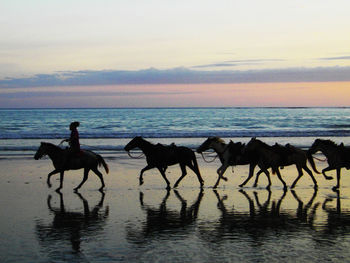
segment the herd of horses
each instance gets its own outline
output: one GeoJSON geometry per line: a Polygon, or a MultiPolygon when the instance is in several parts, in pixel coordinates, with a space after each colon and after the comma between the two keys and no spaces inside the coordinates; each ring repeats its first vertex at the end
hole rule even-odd
{"type": "MultiPolygon", "coordinates": [[[[239,186],[242,187],[253,177],[256,166],[260,169],[256,175],[254,186],[257,186],[259,177],[262,172],[266,175],[268,182],[267,188],[270,188],[271,182],[269,168],[277,176],[285,188],[288,188],[280,173],[280,169],[286,166],[295,165],[298,172],[298,176],[291,185],[291,189],[295,187],[298,181],[303,175],[303,170],[310,176],[314,184],[314,188],[318,187],[317,182],[312,171],[308,168],[307,163],[309,162],[314,172],[320,174],[315,165],[313,154],[320,152],[325,156],[329,166],[322,170],[323,177],[327,180],[334,179],[330,176],[326,176],[326,172],[332,170],[336,170],[337,180],[337,184],[333,187],[334,191],[340,187],[340,177],[342,168],[350,169],[350,147],[343,144],[337,144],[330,140],[316,139],[310,148],[306,150],[298,148],[289,144],[283,145],[277,144],[273,145],[269,145],[259,139],[253,138],[247,143],[236,142],[230,141],[227,145],[224,140],[218,137],[208,137],[197,149],[197,153],[201,154],[210,149],[216,153],[222,165],[217,170],[218,178],[213,188],[217,188],[221,179],[228,181],[224,174],[228,166],[245,165],[249,165],[249,173],[247,179],[239,186]]],[[[173,186],[176,188],[187,173],[186,167],[190,168],[196,175],[201,187],[205,184],[201,176],[196,158],[195,153],[192,149],[183,146],[156,144],[150,142],[139,136],[135,136],[124,148],[128,153],[133,149],[138,148],[142,151],[146,158],[147,164],[141,171],[139,177],[139,184],[143,185],[143,173],[148,170],[153,168],[157,168],[162,176],[166,183],[166,188],[170,189],[170,183],[166,176],[166,169],[172,165],[179,164],[182,172],[180,177],[173,186]]],[[[82,182],[73,190],[77,191],[87,180],[90,169],[100,178],[102,186],[98,189],[102,191],[105,186],[102,174],[97,167],[102,165],[108,174],[109,168],[102,156],[91,151],[86,150],[82,150],[79,156],[67,160],[69,155],[65,149],[50,143],[42,142],[34,157],[37,160],[47,154],[52,161],[55,169],[48,174],[47,183],[50,188],[51,186],[50,179],[53,174],[60,173],[60,186],[55,190],[59,192],[63,185],[64,171],[80,169],[84,169],[84,176],[82,182]]]]}

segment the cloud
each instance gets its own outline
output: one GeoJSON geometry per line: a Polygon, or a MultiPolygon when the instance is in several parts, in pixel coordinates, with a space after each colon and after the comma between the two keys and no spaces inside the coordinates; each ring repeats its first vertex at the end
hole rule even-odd
{"type": "Polygon", "coordinates": [[[261,64],[267,62],[286,61],[282,59],[247,59],[245,60],[231,60],[217,63],[200,65],[193,66],[190,68],[206,68],[225,67],[230,67],[246,65],[252,65],[261,64]]]}
{"type": "Polygon", "coordinates": [[[296,68],[274,69],[252,70],[223,70],[219,71],[201,70],[196,70],[184,68],[176,68],[164,70],[160,70],[152,68],[143,70],[131,71],[120,70],[82,71],[63,71],[50,74],[38,74],[31,77],[21,78],[9,78],[0,80],[0,88],[48,87],[71,86],[113,85],[142,84],[183,84],[228,83],[256,83],[279,82],[318,82],[341,81],[350,81],[350,67],[318,67],[316,68],[296,68]]]}
{"type": "Polygon", "coordinates": [[[177,91],[173,92],[157,92],[159,91],[154,92],[150,91],[144,92],[119,92],[107,91],[109,92],[91,91],[78,92],[72,91],[67,92],[61,91],[32,91],[28,92],[12,92],[0,93],[0,98],[9,99],[28,98],[51,97],[116,97],[139,96],[146,96],[169,95],[185,95],[194,94],[194,92],[188,92],[184,91],[178,92],[177,91]]]}
{"type": "Polygon", "coordinates": [[[320,60],[350,60],[350,56],[340,56],[336,57],[330,57],[320,58],[320,60]]]}

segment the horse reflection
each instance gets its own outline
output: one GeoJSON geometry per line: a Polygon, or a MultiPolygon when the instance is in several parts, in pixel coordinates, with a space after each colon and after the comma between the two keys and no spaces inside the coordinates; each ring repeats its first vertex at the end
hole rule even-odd
{"type": "Polygon", "coordinates": [[[298,203],[298,207],[297,210],[296,215],[298,219],[301,223],[305,223],[312,227],[313,229],[316,212],[320,204],[318,201],[316,204],[313,204],[318,192],[315,188],[313,194],[310,199],[306,204],[300,199],[295,190],[292,190],[291,193],[298,203]]]}
{"type": "Polygon", "coordinates": [[[327,235],[328,236],[330,235],[335,237],[336,238],[340,236],[348,236],[350,232],[350,210],[344,209],[342,209],[341,205],[341,201],[340,192],[335,190],[336,194],[336,202],[335,207],[331,207],[330,203],[334,200],[334,197],[330,198],[326,198],[322,205],[322,209],[327,213],[327,223],[324,228],[323,235],[327,235]]]}
{"type": "MultiPolygon", "coordinates": [[[[54,250],[58,250],[67,240],[71,245],[73,253],[79,253],[81,249],[81,243],[83,238],[95,236],[98,232],[102,230],[109,215],[109,210],[108,206],[102,211],[105,195],[105,193],[101,192],[101,197],[99,202],[91,211],[87,200],[79,193],[75,193],[83,203],[84,211],[82,212],[75,212],[67,210],[64,204],[63,194],[58,191],[60,203],[59,208],[53,207],[51,203],[52,199],[51,195],[48,196],[47,202],[48,210],[55,215],[51,224],[44,224],[41,220],[36,223],[36,231],[40,244],[51,251],[54,250]]],[[[57,253],[62,253],[62,251],[57,251],[57,253]]]]}
{"type": "Polygon", "coordinates": [[[314,223],[316,212],[321,203],[314,204],[317,194],[316,188],[308,201],[304,202],[298,196],[294,190],[292,193],[293,197],[297,200],[298,204],[296,211],[288,209],[282,209],[282,205],[288,192],[285,189],[278,198],[272,198],[272,193],[269,189],[264,194],[264,199],[261,198],[262,191],[256,191],[249,193],[241,189],[239,193],[243,195],[248,202],[248,210],[238,210],[233,207],[229,209],[225,204],[226,196],[221,197],[218,191],[214,190],[217,201],[217,207],[221,214],[219,220],[213,224],[205,225],[199,229],[201,238],[210,243],[215,242],[222,242],[227,238],[240,238],[243,236],[250,239],[255,244],[260,244],[261,241],[274,237],[276,233],[296,234],[299,232],[309,231],[314,229],[314,223]]]}
{"type": "Polygon", "coordinates": [[[146,212],[146,221],[142,225],[142,229],[138,230],[132,226],[127,226],[127,239],[133,243],[142,244],[149,240],[162,238],[162,235],[170,236],[172,233],[182,237],[186,233],[190,234],[197,219],[200,205],[203,195],[203,190],[201,189],[198,194],[192,205],[188,207],[187,202],[180,194],[177,190],[174,190],[175,195],[181,203],[181,207],[180,211],[172,210],[167,207],[167,202],[172,191],[167,190],[166,194],[159,206],[160,207],[154,208],[144,203],[144,194],[140,191],[140,205],[142,210],[146,212]]]}

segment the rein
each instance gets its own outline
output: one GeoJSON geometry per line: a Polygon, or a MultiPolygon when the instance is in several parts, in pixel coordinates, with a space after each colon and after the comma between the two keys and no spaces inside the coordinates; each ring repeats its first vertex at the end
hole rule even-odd
{"type": "Polygon", "coordinates": [[[129,157],[133,159],[139,159],[143,158],[144,154],[145,153],[142,153],[138,156],[132,156],[130,152],[131,151],[127,151],[129,157]]]}
{"type": "Polygon", "coordinates": [[[203,151],[201,154],[203,159],[206,163],[211,163],[215,161],[218,156],[219,155],[214,156],[214,158],[213,159],[208,161],[208,159],[207,161],[205,157],[204,156],[203,151]]]}
{"type": "Polygon", "coordinates": [[[326,162],[327,160],[327,158],[323,159],[318,158],[313,156],[313,158],[321,162],[326,162]]]}

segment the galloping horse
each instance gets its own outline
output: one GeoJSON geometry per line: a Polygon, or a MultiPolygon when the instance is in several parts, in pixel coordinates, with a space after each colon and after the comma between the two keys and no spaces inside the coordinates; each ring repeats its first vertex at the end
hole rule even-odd
{"type": "MultiPolygon", "coordinates": [[[[284,146],[276,144],[271,147],[275,152],[279,154],[280,157],[279,162],[280,166],[285,167],[283,166],[295,165],[298,172],[298,176],[292,184],[291,188],[294,188],[299,179],[303,176],[303,170],[305,170],[310,176],[314,184],[314,187],[317,188],[317,182],[314,177],[312,172],[307,166],[308,159],[311,165],[311,166],[315,172],[319,174],[316,168],[312,156],[308,152],[294,146],[287,144],[284,146]]],[[[256,180],[253,186],[256,186],[258,181],[259,176],[261,172],[260,170],[256,176],[256,180]]]]}
{"type": "MultiPolygon", "coordinates": [[[[286,185],[280,174],[279,167],[282,167],[292,165],[296,165],[298,172],[298,177],[294,181],[291,188],[295,188],[296,184],[303,174],[304,169],[310,176],[314,184],[314,188],[317,188],[317,182],[314,177],[311,170],[307,166],[307,160],[309,160],[314,171],[318,173],[311,155],[307,152],[300,149],[289,144],[284,146],[277,144],[271,146],[253,137],[247,145],[245,150],[249,156],[249,154],[253,155],[254,162],[258,157],[258,165],[265,169],[272,168],[273,173],[276,173],[278,177],[286,189],[286,185]]],[[[253,171],[250,171],[248,177],[245,182],[240,185],[244,186],[250,179],[253,175],[253,171]]],[[[261,172],[258,172],[256,180],[254,186],[256,186],[258,181],[259,176],[261,172]]]]}
{"type": "Polygon", "coordinates": [[[148,170],[153,168],[157,168],[161,174],[167,185],[167,189],[170,189],[170,183],[167,178],[165,172],[167,167],[175,164],[179,164],[181,168],[182,172],[181,176],[177,181],[174,186],[176,188],[180,182],[185,176],[187,174],[186,167],[187,166],[196,174],[199,182],[202,188],[204,182],[201,176],[198,166],[195,154],[192,150],[186,147],[173,145],[167,146],[158,143],[156,145],[151,143],[139,136],[137,136],[130,141],[124,148],[127,152],[135,148],[140,148],[146,157],[147,166],[142,169],[139,176],[139,182],[141,186],[143,183],[143,173],[148,170]]]}
{"type": "MultiPolygon", "coordinates": [[[[231,140],[229,144],[225,144],[224,140],[218,137],[210,137],[205,141],[198,147],[197,152],[201,154],[205,151],[209,149],[213,149],[218,156],[222,164],[217,170],[218,175],[218,179],[213,188],[217,188],[221,178],[227,182],[227,178],[223,176],[227,168],[230,166],[252,164],[252,158],[244,158],[247,157],[241,154],[241,150],[245,145],[239,142],[237,143],[232,142],[231,140]]],[[[265,168],[264,172],[268,175],[268,172],[265,168]]]]}
{"type": "Polygon", "coordinates": [[[345,168],[350,169],[350,147],[347,147],[342,144],[338,145],[334,142],[330,140],[316,139],[309,150],[309,154],[313,154],[319,151],[321,151],[326,158],[327,158],[328,166],[322,170],[322,173],[328,181],[334,178],[330,176],[327,176],[325,172],[332,170],[336,170],[337,176],[337,185],[332,189],[338,189],[340,186],[340,182],[341,168],[345,168]]]}
{"type": "MultiPolygon", "coordinates": [[[[264,170],[272,168],[273,173],[276,173],[279,179],[282,183],[285,189],[288,187],[282,178],[279,170],[279,166],[284,166],[281,160],[285,158],[278,153],[276,151],[273,147],[255,138],[252,138],[245,147],[242,151],[243,155],[249,160],[250,159],[252,160],[250,166],[248,178],[239,186],[242,187],[253,177],[254,173],[255,166],[257,165],[264,170]]],[[[269,173],[267,176],[269,180],[269,186],[271,183],[269,177],[269,173]]]]}
{"type": "Polygon", "coordinates": [[[47,183],[49,187],[51,187],[50,178],[53,174],[60,173],[60,186],[55,191],[59,191],[63,186],[64,171],[71,170],[76,170],[84,168],[84,176],[82,182],[73,190],[77,191],[85,182],[87,180],[89,171],[91,170],[100,178],[102,185],[99,190],[101,191],[105,186],[102,173],[98,170],[98,166],[102,164],[105,169],[106,173],[108,173],[109,169],[103,158],[99,155],[91,151],[82,150],[79,156],[69,159],[69,155],[68,151],[50,143],[42,142],[35,155],[34,154],[34,159],[37,160],[41,158],[47,154],[52,161],[55,169],[48,174],[47,183]]]}

